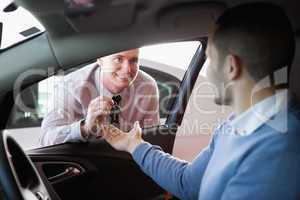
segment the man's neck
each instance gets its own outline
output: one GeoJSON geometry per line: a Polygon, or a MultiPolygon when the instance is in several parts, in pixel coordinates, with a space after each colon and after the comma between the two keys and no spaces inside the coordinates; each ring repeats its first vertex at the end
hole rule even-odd
{"type": "Polygon", "coordinates": [[[253,88],[249,87],[251,88],[246,88],[238,92],[235,92],[234,101],[234,110],[237,115],[238,115],[244,112],[256,104],[269,97],[274,95],[275,93],[275,89],[270,87],[271,88],[265,88],[253,93],[251,92],[253,88]]]}

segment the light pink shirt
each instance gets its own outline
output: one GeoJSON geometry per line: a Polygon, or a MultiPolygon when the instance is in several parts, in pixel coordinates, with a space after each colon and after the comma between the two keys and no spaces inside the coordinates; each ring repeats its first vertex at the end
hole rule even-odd
{"type": "MultiPolygon", "coordinates": [[[[90,101],[101,95],[106,96],[113,96],[101,83],[101,67],[96,64],[91,64],[64,77],[63,81],[60,82],[55,89],[54,96],[54,106],[43,120],[41,128],[42,130],[40,141],[41,146],[45,146],[67,142],[86,141],[81,135],[80,128],[80,122],[85,118],[90,101]]],[[[119,115],[119,127],[124,131],[128,131],[132,128],[135,121],[139,121],[142,127],[149,127],[159,125],[159,96],[157,84],[154,79],[143,71],[139,71],[136,80],[127,88],[123,90],[120,94],[122,98],[120,105],[121,111],[119,115]]]]}

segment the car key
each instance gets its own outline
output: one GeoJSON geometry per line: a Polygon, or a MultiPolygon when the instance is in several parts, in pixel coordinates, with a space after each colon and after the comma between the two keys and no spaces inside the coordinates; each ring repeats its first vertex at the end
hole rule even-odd
{"type": "Polygon", "coordinates": [[[115,126],[118,127],[119,127],[119,120],[120,106],[120,102],[122,99],[123,98],[119,95],[115,95],[117,96],[113,96],[112,99],[114,103],[111,110],[110,119],[110,123],[115,126]]]}

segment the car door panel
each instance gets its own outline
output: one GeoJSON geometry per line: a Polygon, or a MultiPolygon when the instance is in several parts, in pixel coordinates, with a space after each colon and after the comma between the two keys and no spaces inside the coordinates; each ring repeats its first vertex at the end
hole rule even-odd
{"type": "MultiPolygon", "coordinates": [[[[61,199],[114,199],[151,199],[163,195],[165,192],[149,177],[142,172],[137,164],[133,160],[130,154],[114,150],[104,139],[97,142],[81,143],[68,143],[32,150],[27,152],[37,168],[45,182],[52,187],[61,199]],[[67,172],[69,167],[76,167],[76,173],[67,172]]],[[[167,152],[171,153],[175,137],[176,128],[168,128],[164,126],[160,126],[143,130],[143,138],[150,143],[161,146],[167,152]]]]}

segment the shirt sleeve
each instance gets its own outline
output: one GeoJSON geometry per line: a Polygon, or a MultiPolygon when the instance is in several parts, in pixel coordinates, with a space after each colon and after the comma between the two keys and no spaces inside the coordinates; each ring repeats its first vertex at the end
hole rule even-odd
{"type": "Polygon", "coordinates": [[[187,162],[176,158],[166,153],[162,152],[160,147],[152,145],[148,143],[144,143],[138,146],[133,153],[133,158],[138,164],[144,172],[163,188],[181,199],[197,199],[203,174],[209,161],[213,151],[213,142],[211,142],[209,146],[202,151],[192,163],[187,162]]]}
{"type": "Polygon", "coordinates": [[[40,145],[43,146],[47,146],[62,143],[69,142],[73,142],[86,141],[86,139],[82,137],[80,128],[80,124],[83,117],[84,117],[80,109],[80,104],[76,101],[76,97],[69,91],[65,87],[64,81],[58,85],[57,84],[54,91],[53,102],[53,107],[43,120],[41,128],[40,145]]]}
{"type": "Polygon", "coordinates": [[[88,140],[84,138],[83,138],[81,134],[80,125],[81,121],[77,121],[69,125],[58,126],[49,128],[48,130],[41,135],[40,140],[40,146],[48,146],[56,144],[64,143],[69,142],[81,142],[79,141],[85,142],[88,140]]]}

